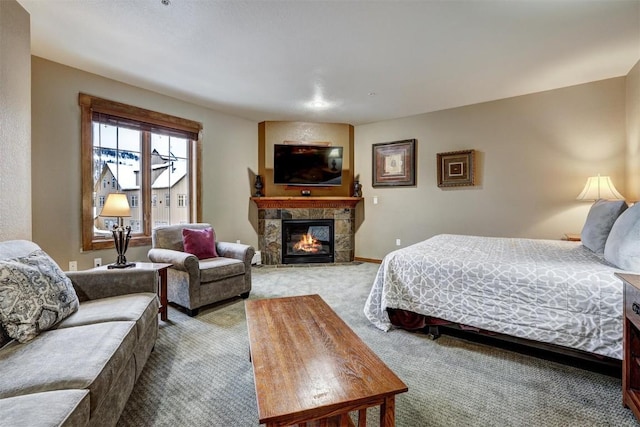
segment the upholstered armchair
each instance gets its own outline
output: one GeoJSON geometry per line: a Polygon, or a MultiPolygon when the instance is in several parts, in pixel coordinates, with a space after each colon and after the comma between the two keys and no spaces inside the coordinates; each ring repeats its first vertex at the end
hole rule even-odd
{"type": "Polygon", "coordinates": [[[256,250],[251,246],[242,244],[226,242],[219,242],[214,239],[216,257],[198,257],[192,253],[185,252],[185,246],[183,242],[183,230],[188,229],[184,234],[199,230],[203,231],[209,228],[213,229],[210,224],[202,223],[185,224],[155,227],[152,232],[152,247],[147,254],[151,262],[170,263],[174,266],[168,270],[167,292],[168,300],[183,307],[188,315],[192,316],[196,315],[200,307],[237,296],[247,298],[251,290],[251,262],[256,250]]]}

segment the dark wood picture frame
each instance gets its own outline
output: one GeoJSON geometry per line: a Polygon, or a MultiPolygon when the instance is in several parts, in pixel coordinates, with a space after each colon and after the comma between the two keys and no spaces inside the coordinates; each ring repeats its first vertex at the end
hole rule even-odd
{"type": "Polygon", "coordinates": [[[409,139],[407,140],[373,144],[372,161],[372,187],[416,186],[416,139],[409,139]]]}
{"type": "Polygon", "coordinates": [[[437,158],[438,187],[448,187],[471,186],[475,186],[475,150],[465,150],[453,152],[438,153],[437,158]]]}

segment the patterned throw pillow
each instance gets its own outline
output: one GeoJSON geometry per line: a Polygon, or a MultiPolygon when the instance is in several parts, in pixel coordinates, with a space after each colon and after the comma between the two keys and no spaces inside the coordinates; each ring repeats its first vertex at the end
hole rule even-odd
{"type": "Polygon", "coordinates": [[[40,332],[51,328],[77,310],[79,306],[78,298],[69,279],[52,259],[43,250],[37,250],[27,256],[0,260],[0,321],[9,336],[24,344],[37,336],[40,332]]]}

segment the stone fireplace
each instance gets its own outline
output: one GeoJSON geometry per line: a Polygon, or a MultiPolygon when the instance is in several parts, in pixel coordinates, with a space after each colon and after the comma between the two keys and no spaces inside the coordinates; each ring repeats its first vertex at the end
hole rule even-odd
{"type": "MultiPolygon", "coordinates": [[[[345,263],[354,261],[355,207],[362,199],[358,197],[252,197],[258,208],[258,244],[263,264],[268,265],[294,264],[311,262],[334,263],[345,263]],[[283,238],[283,223],[302,224],[301,220],[312,221],[306,227],[307,232],[310,226],[327,226],[331,223],[331,230],[317,231],[321,236],[322,252],[332,252],[321,257],[305,256],[297,251],[298,258],[291,258],[287,252],[292,252],[288,247],[284,247],[283,238]],[[327,248],[325,235],[328,231],[332,233],[332,248],[327,248]]],[[[299,230],[293,234],[301,234],[299,230]]]]}
{"type": "Polygon", "coordinates": [[[289,264],[318,263],[332,263],[334,259],[334,219],[282,219],[282,264],[289,264]]]}

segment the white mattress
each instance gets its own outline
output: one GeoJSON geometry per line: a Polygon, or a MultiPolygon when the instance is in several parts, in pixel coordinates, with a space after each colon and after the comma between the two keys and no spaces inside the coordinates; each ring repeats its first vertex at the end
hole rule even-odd
{"type": "Polygon", "coordinates": [[[391,326],[386,308],[402,309],[486,330],[532,340],[555,344],[622,360],[622,340],[623,284],[614,275],[617,269],[577,242],[529,239],[494,238],[456,235],[439,235],[417,244],[392,252],[385,257],[379,269],[365,307],[365,314],[372,323],[382,330],[388,330],[391,326]]]}

